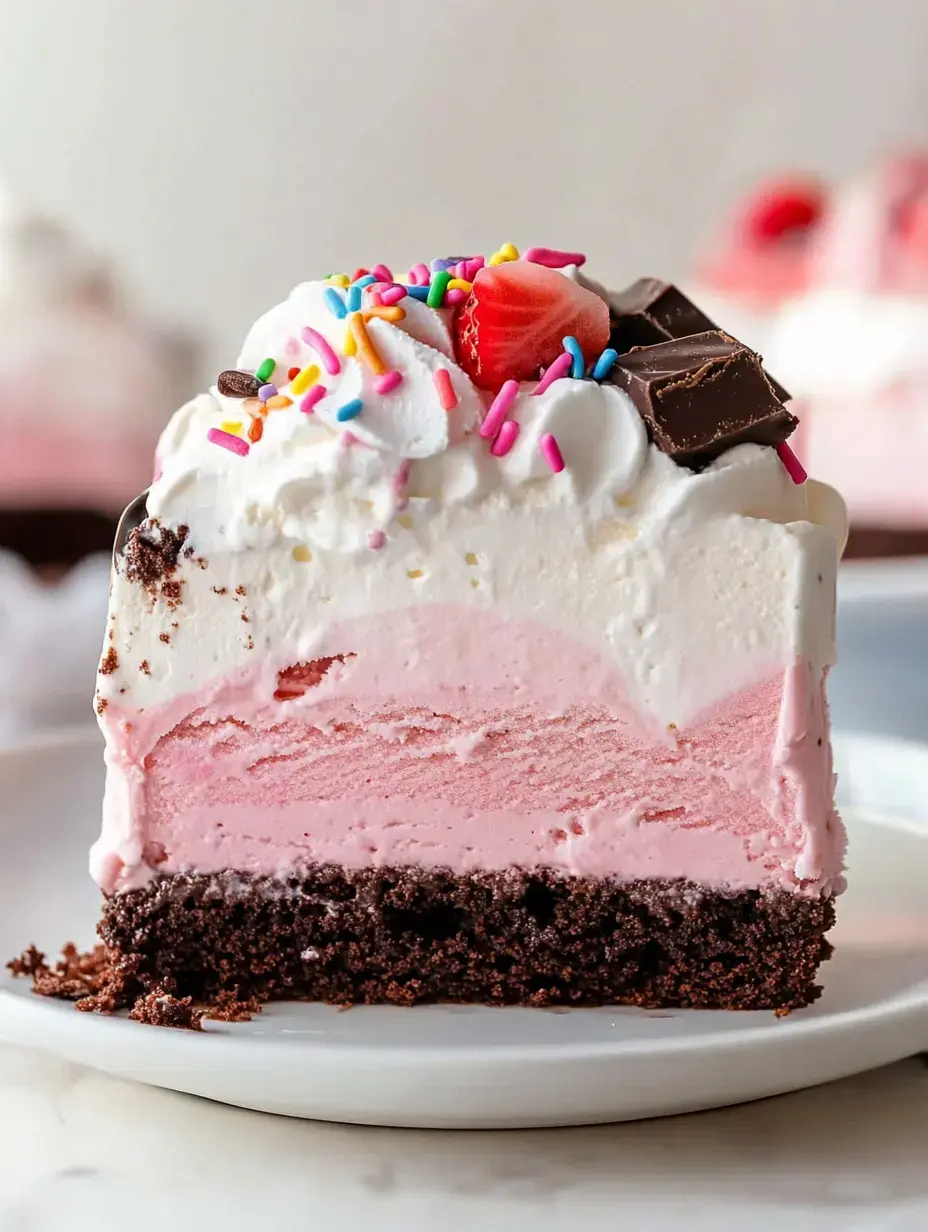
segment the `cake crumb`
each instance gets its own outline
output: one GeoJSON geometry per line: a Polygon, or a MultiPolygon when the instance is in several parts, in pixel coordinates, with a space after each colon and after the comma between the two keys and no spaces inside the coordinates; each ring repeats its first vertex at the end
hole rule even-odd
{"type": "Polygon", "coordinates": [[[170,644],[171,638],[170,634],[163,632],[159,634],[159,639],[162,643],[166,644],[170,644]]]}
{"type": "MultiPolygon", "coordinates": [[[[126,553],[126,575],[129,581],[136,582],[153,593],[159,582],[171,577],[177,568],[181,550],[189,534],[189,528],[184,524],[175,531],[163,526],[157,519],[149,519],[133,530],[129,535],[126,553]]],[[[185,556],[193,555],[193,549],[189,547],[183,552],[185,556]]]]}
{"type": "Polygon", "coordinates": [[[169,607],[175,607],[181,602],[182,582],[173,580],[164,582],[161,588],[161,594],[168,604],[169,607]]]}
{"type": "Polygon", "coordinates": [[[31,976],[41,969],[47,969],[45,963],[45,954],[31,944],[22,954],[6,963],[7,969],[15,976],[31,976]]]}
{"type": "Polygon", "coordinates": [[[224,596],[227,592],[227,588],[224,586],[219,587],[213,586],[211,588],[212,592],[220,596],[224,596]]]}
{"type": "Polygon", "coordinates": [[[108,700],[105,698],[98,698],[96,705],[96,712],[98,716],[102,716],[108,705],[108,700]]]}
{"type": "Polygon", "coordinates": [[[141,663],[139,668],[140,672],[147,675],[151,675],[151,671],[149,661],[145,658],[141,663]]]}
{"type": "Polygon", "coordinates": [[[113,646],[110,646],[103,658],[99,670],[99,674],[106,675],[111,674],[117,670],[119,665],[118,653],[113,646]]]}
{"type": "Polygon", "coordinates": [[[201,1031],[204,1011],[194,1006],[192,997],[178,998],[164,988],[157,988],[152,991],[137,998],[129,1014],[131,1020],[149,1025],[196,1031],[201,1031]]]}
{"type": "Polygon", "coordinates": [[[211,1020],[230,1023],[249,1021],[263,1009],[263,1002],[256,996],[242,997],[237,986],[235,989],[220,991],[205,1012],[205,1017],[211,1020]]]}
{"type": "Polygon", "coordinates": [[[46,961],[45,955],[34,946],[30,946],[23,954],[6,964],[14,976],[30,976],[33,982],[33,991],[36,995],[74,1001],[77,1009],[86,1012],[112,1012],[130,1005],[137,990],[135,978],[138,958],[111,960],[101,944],[83,953],[71,942],[62,947],[61,957],[52,969],[46,961]]]}

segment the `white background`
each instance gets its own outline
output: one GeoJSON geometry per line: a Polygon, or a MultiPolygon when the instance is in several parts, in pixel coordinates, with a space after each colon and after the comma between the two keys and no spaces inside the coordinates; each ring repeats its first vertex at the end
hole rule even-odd
{"type": "Polygon", "coordinates": [[[919,0],[158,0],[0,0],[0,173],[35,202],[54,209],[121,262],[149,305],[203,331],[208,344],[205,372],[231,357],[252,318],[303,277],[381,260],[396,265],[452,250],[488,251],[504,240],[586,248],[596,269],[610,278],[678,271],[712,218],[759,172],[786,163],[841,173],[859,166],[888,143],[928,137],[927,4],[919,0]]]}

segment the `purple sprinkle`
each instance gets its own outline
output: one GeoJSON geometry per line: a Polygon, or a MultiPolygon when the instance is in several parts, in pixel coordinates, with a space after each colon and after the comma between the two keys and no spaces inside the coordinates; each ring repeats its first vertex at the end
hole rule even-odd
{"type": "Polygon", "coordinates": [[[469,258],[458,256],[444,258],[434,258],[431,262],[431,269],[433,273],[438,272],[446,271],[450,269],[461,261],[465,261],[469,258]]]}
{"type": "Polygon", "coordinates": [[[278,391],[277,387],[273,383],[268,383],[261,386],[258,391],[258,396],[261,401],[267,401],[269,398],[277,395],[278,391]]]}

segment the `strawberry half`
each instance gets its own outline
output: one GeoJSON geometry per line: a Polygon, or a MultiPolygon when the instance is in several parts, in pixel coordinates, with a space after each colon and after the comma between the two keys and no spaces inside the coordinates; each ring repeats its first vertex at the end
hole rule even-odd
{"type": "Polygon", "coordinates": [[[802,181],[768,183],[763,186],[747,211],[745,222],[747,233],[752,240],[761,244],[783,238],[789,234],[806,231],[820,221],[825,207],[824,193],[816,184],[802,181]]]}
{"type": "Polygon", "coordinates": [[[476,274],[470,294],[457,312],[454,322],[455,348],[459,364],[480,388],[498,390],[507,379],[534,380],[563,351],[563,336],[576,336],[585,357],[591,363],[609,343],[609,314],[607,304],[597,295],[557,270],[520,260],[480,269],[476,274]]]}

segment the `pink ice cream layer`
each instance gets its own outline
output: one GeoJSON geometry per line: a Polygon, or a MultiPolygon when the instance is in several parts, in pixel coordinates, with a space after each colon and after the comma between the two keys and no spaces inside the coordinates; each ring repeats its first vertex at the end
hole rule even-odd
{"type": "Polygon", "coordinates": [[[763,672],[757,682],[710,707],[686,728],[659,729],[635,715],[616,665],[570,636],[524,622],[510,622],[449,607],[430,607],[347,623],[331,632],[314,664],[279,678],[280,665],[269,663],[155,712],[129,714],[110,703],[105,716],[111,769],[129,783],[129,817],[117,817],[115,797],[92,863],[106,892],[144,883],[154,872],[234,870],[282,877],[314,861],[353,867],[418,865],[448,867],[459,873],[482,869],[546,867],[589,876],[686,878],[715,887],[779,886],[814,895],[834,889],[843,863],[843,832],[832,806],[833,782],[821,675],[803,662],[763,672]]]}

